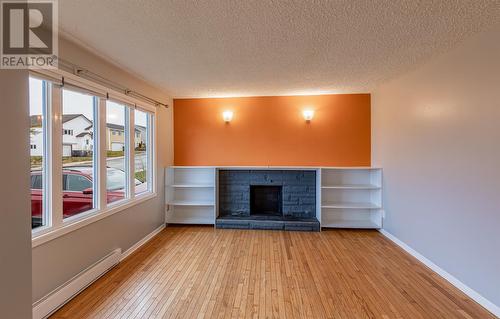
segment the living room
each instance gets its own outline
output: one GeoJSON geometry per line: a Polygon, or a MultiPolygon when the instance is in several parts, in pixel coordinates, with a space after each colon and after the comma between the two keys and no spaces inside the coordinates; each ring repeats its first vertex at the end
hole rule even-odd
{"type": "Polygon", "coordinates": [[[8,318],[350,318],[496,318],[500,316],[500,259],[498,252],[500,217],[499,125],[500,43],[500,4],[496,1],[142,1],[3,1],[0,94],[4,112],[2,120],[4,178],[0,230],[0,318],[8,318]]]}

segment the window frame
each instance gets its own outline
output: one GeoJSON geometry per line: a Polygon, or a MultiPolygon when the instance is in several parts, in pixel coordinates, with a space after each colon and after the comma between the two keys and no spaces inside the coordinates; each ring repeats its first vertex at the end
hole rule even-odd
{"type": "Polygon", "coordinates": [[[46,225],[32,229],[32,247],[36,247],[68,233],[151,199],[157,196],[156,176],[157,172],[156,133],[156,108],[134,98],[61,70],[38,70],[29,72],[31,77],[44,81],[47,95],[45,140],[46,158],[45,164],[47,177],[44,182],[46,196],[45,203],[46,225]],[[67,84],[69,91],[78,88],[94,96],[94,109],[95,123],[93,123],[94,135],[93,143],[94,159],[94,176],[93,180],[95,208],[77,215],[63,219],[63,209],[62,153],[63,149],[62,136],[62,91],[67,84]],[[128,178],[126,190],[128,197],[121,200],[107,204],[106,169],[107,150],[106,145],[106,105],[108,100],[124,105],[127,120],[123,128],[129,132],[129,139],[124,141],[125,147],[128,151],[125,157],[125,167],[128,178]],[[134,120],[133,115],[136,107],[148,114],[148,141],[151,149],[148,151],[149,179],[148,191],[135,195],[134,152],[134,120]]]}

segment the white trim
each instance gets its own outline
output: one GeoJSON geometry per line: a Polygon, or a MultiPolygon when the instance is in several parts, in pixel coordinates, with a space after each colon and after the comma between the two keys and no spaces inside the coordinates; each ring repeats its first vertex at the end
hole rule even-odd
{"type": "Polygon", "coordinates": [[[97,188],[97,201],[96,206],[101,210],[107,207],[107,146],[106,126],[107,124],[107,103],[106,99],[97,97],[98,101],[98,106],[95,112],[94,130],[97,134],[94,133],[94,153],[98,155],[97,162],[97,170],[99,178],[97,179],[98,183],[97,188]]]}
{"type": "Polygon", "coordinates": [[[163,229],[165,229],[166,225],[164,222],[163,224],[153,231],[131,247],[121,254],[120,261],[122,261],[125,259],[149,241],[155,236],[160,233],[163,229]]]}
{"type": "Polygon", "coordinates": [[[158,193],[146,193],[131,199],[120,201],[120,205],[113,205],[104,210],[97,211],[91,217],[87,214],[81,214],[83,215],[80,220],[73,220],[68,224],[64,224],[58,228],[48,228],[45,232],[36,233],[37,237],[32,238],[32,248],[34,248],[59,237],[107,217],[146,201],[156,197],[158,193]]]}
{"type": "Polygon", "coordinates": [[[484,297],[474,290],[463,283],[458,279],[441,268],[412,248],[396,237],[390,233],[380,228],[379,232],[400,247],[439,275],[444,279],[467,295],[469,297],[486,309],[496,316],[500,318],[500,307],[496,305],[484,297]]]}
{"type": "Polygon", "coordinates": [[[126,167],[128,174],[128,198],[133,198],[135,195],[135,108],[127,108],[127,120],[126,125],[128,140],[127,139],[128,146],[125,151],[127,152],[128,162],[125,163],[129,166],[126,167]]]}
{"type": "Polygon", "coordinates": [[[49,203],[48,213],[50,216],[50,221],[49,228],[57,228],[61,226],[63,221],[63,174],[62,169],[63,141],[62,132],[63,126],[62,122],[63,112],[63,93],[61,87],[57,85],[52,85],[48,95],[52,96],[48,107],[49,112],[47,116],[50,120],[50,135],[48,138],[50,146],[48,160],[48,179],[49,183],[46,192],[49,203]]]}
{"type": "Polygon", "coordinates": [[[331,167],[309,166],[264,166],[266,165],[260,166],[216,166],[218,165],[212,166],[183,166],[176,165],[168,167],[172,168],[178,168],[195,169],[199,168],[200,169],[212,168],[223,169],[273,169],[294,170],[294,169],[305,170],[329,169],[340,170],[338,169],[353,170],[365,169],[368,170],[380,170],[383,168],[377,167],[369,167],[365,166],[351,167],[331,167]]]}
{"type": "Polygon", "coordinates": [[[78,294],[106,273],[120,262],[121,253],[121,249],[117,249],[112,252],[84,270],[33,304],[32,309],[33,318],[36,319],[46,318],[56,311],[78,294]]]}

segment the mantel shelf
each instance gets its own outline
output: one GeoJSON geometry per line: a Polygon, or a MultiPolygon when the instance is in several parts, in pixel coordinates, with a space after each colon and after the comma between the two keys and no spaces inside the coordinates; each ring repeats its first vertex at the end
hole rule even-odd
{"type": "Polygon", "coordinates": [[[325,189],[350,189],[357,190],[355,189],[364,190],[376,190],[381,189],[381,187],[376,185],[370,184],[340,184],[338,185],[325,185],[320,188],[325,189]]]}

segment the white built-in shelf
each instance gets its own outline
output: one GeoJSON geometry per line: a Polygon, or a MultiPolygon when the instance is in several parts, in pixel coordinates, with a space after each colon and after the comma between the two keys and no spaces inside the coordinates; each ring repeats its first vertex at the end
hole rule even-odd
{"type": "Polygon", "coordinates": [[[322,227],[331,228],[345,228],[366,229],[378,229],[381,227],[380,226],[373,222],[369,220],[334,220],[322,224],[322,227]]]}
{"type": "Polygon", "coordinates": [[[215,224],[216,182],[216,169],[213,167],[169,167],[166,171],[166,202],[168,205],[166,208],[166,222],[176,224],[215,224]]]}
{"type": "Polygon", "coordinates": [[[166,223],[193,224],[214,224],[218,213],[217,201],[218,185],[217,170],[222,169],[300,169],[316,171],[317,182],[316,203],[316,216],[323,228],[343,228],[380,229],[383,225],[382,190],[382,169],[371,167],[245,167],[183,166],[174,166],[166,169],[166,214],[166,223]]]}
{"type": "Polygon", "coordinates": [[[329,185],[321,186],[322,189],[350,189],[357,190],[355,189],[363,190],[367,189],[368,190],[377,189],[381,189],[381,186],[379,186],[372,184],[341,184],[339,185],[329,185]]]}
{"type": "Polygon", "coordinates": [[[216,187],[212,184],[174,184],[172,185],[166,185],[173,188],[212,188],[216,187]]]}
{"type": "Polygon", "coordinates": [[[167,202],[167,204],[177,206],[214,206],[214,202],[210,201],[190,200],[174,200],[167,202]]]}
{"type": "Polygon", "coordinates": [[[378,205],[373,203],[365,202],[329,202],[325,203],[322,203],[321,207],[323,208],[342,209],[378,209],[382,208],[378,205]]]}
{"type": "Polygon", "coordinates": [[[320,207],[321,227],[328,228],[361,228],[376,229],[381,228],[383,212],[382,207],[382,171],[380,168],[364,167],[362,168],[322,168],[320,173],[321,175],[321,203],[320,207]]]}

